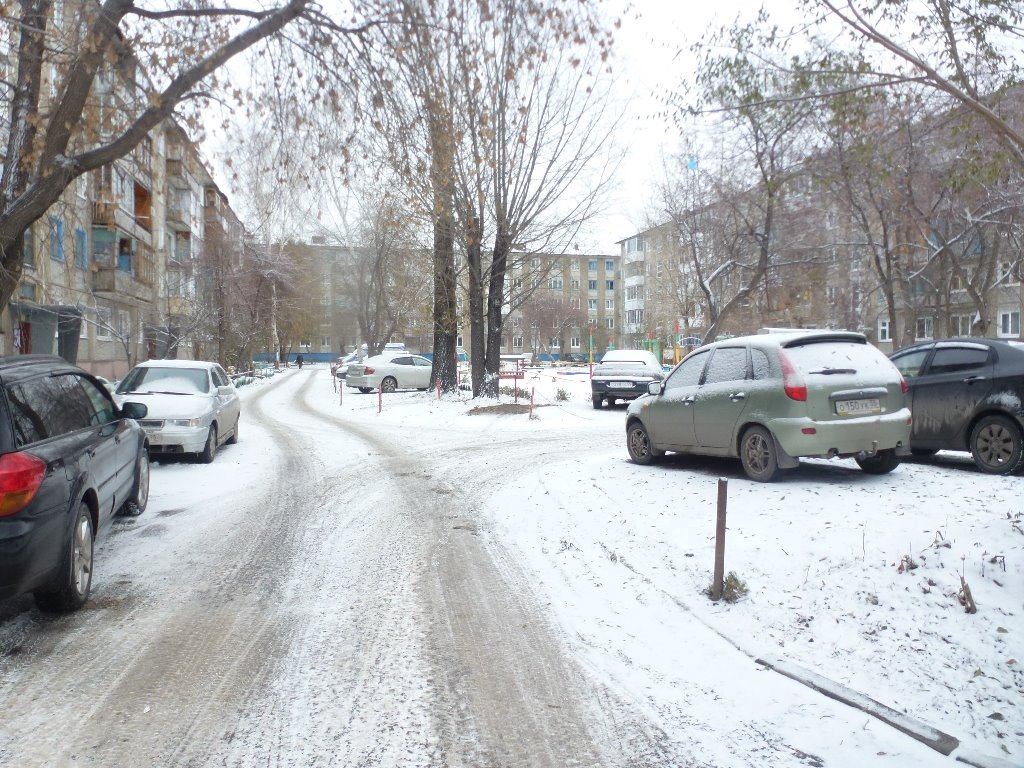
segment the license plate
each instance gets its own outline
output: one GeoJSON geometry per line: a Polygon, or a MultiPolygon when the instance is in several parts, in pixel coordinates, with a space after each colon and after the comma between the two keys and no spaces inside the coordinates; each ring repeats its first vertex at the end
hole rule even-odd
{"type": "Polygon", "coordinates": [[[848,416],[849,415],[870,415],[877,414],[881,412],[880,402],[878,398],[866,398],[868,399],[845,400],[836,401],[836,411],[838,415],[848,416]]]}
{"type": "Polygon", "coordinates": [[[632,382],[616,381],[612,381],[608,383],[608,388],[613,388],[624,389],[631,388],[634,386],[632,382]]]}

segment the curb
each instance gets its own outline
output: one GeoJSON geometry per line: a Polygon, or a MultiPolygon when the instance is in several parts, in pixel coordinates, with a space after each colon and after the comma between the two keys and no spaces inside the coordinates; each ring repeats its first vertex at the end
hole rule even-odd
{"type": "MultiPolygon", "coordinates": [[[[943,755],[950,756],[960,745],[959,739],[932,727],[913,717],[898,711],[867,696],[800,666],[774,656],[755,657],[756,663],[804,685],[828,697],[864,712],[882,721],[943,755]]],[[[964,748],[955,758],[958,762],[981,768],[1014,768],[1019,765],[1000,758],[986,756],[964,748]]]]}

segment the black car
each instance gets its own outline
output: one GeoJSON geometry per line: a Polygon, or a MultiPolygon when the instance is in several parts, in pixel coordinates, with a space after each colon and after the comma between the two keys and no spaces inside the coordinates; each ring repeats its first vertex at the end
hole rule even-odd
{"type": "Polygon", "coordinates": [[[0,357],[0,599],[32,591],[40,608],[56,611],[74,611],[87,601],[91,587],[94,545],[97,534],[105,531],[116,512],[139,514],[148,502],[150,469],[145,433],[134,420],[146,416],[146,405],[130,403],[119,409],[105,386],[93,376],[60,358],[41,355],[0,357]]]}
{"type": "Polygon", "coordinates": [[[657,358],[652,352],[645,350],[610,350],[603,355],[599,364],[594,367],[591,378],[592,401],[594,409],[600,409],[606,401],[610,406],[617,401],[630,401],[648,394],[648,385],[654,381],[662,381],[665,375],[657,358]]]}
{"type": "Polygon", "coordinates": [[[1009,474],[1018,469],[1024,461],[1021,438],[1024,433],[1024,344],[974,337],[924,342],[901,350],[889,356],[907,380],[913,421],[910,443],[913,454],[926,457],[942,449],[970,451],[978,468],[990,474],[1009,474]]]}

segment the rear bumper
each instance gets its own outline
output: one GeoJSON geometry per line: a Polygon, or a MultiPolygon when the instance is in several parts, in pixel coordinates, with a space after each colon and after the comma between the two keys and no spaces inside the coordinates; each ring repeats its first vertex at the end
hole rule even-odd
{"type": "Polygon", "coordinates": [[[898,455],[908,455],[910,442],[911,416],[909,409],[904,408],[893,413],[822,422],[806,418],[780,419],[771,421],[768,426],[785,452],[794,457],[837,456],[852,456],[884,450],[895,449],[898,455]]]}

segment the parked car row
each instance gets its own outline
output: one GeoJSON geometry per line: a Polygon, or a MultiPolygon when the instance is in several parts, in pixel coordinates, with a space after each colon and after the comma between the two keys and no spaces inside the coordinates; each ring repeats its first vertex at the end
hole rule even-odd
{"type": "Polygon", "coordinates": [[[1008,475],[1024,465],[1024,344],[977,338],[930,341],[898,351],[888,359],[859,333],[806,331],[768,334],[722,340],[694,350],[662,382],[635,360],[630,369],[596,368],[592,388],[595,408],[612,399],[635,400],[626,410],[627,449],[633,461],[645,465],[670,452],[738,457],[749,478],[769,482],[804,457],[853,457],[866,473],[890,473],[905,455],[929,456],[943,449],[970,451],[980,471],[1008,475]]]}
{"type": "Polygon", "coordinates": [[[96,538],[106,533],[115,514],[138,515],[147,507],[150,483],[150,453],[194,453],[204,462],[212,461],[219,443],[238,441],[239,397],[226,373],[215,362],[151,360],[134,367],[112,393],[104,380],[58,358],[42,354],[0,358],[0,599],[31,592],[42,609],[61,612],[79,609],[88,599],[91,589],[96,538]]]}

